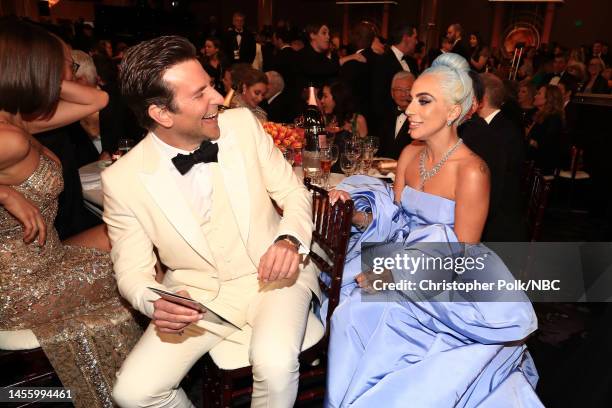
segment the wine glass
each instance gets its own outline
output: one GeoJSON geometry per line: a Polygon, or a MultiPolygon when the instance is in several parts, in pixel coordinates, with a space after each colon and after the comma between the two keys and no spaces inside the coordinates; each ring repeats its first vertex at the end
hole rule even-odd
{"type": "Polygon", "coordinates": [[[320,149],[320,160],[322,173],[323,185],[324,188],[329,188],[329,179],[332,167],[338,159],[338,150],[337,146],[333,145],[331,147],[320,149]]]}
{"type": "Polygon", "coordinates": [[[295,153],[293,149],[289,147],[287,147],[282,151],[284,159],[292,166],[293,166],[295,159],[295,153]]]}
{"type": "Polygon", "coordinates": [[[368,175],[370,168],[371,168],[374,156],[374,151],[372,147],[368,145],[364,145],[362,150],[361,161],[362,168],[363,174],[364,174],[368,175]]]}
{"type": "Polygon", "coordinates": [[[356,169],[356,161],[345,154],[342,154],[340,158],[340,167],[343,172],[343,173],[347,175],[347,177],[353,175],[356,169]]]}
{"type": "Polygon", "coordinates": [[[345,141],[344,148],[344,154],[349,158],[354,161],[355,161],[360,158],[361,150],[361,142],[355,139],[348,139],[345,141]]]}
{"type": "Polygon", "coordinates": [[[366,136],[365,140],[363,142],[364,145],[372,150],[374,156],[375,156],[379,148],[379,138],[374,136],[366,136]]]}
{"type": "Polygon", "coordinates": [[[125,154],[131,150],[134,146],[134,139],[123,138],[118,140],[118,150],[123,154],[125,154]]]}

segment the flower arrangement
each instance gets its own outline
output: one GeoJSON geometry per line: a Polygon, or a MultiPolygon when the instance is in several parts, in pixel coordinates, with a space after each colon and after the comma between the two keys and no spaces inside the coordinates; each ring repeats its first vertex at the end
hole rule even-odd
{"type": "Polygon", "coordinates": [[[263,124],[264,130],[272,137],[275,145],[280,149],[284,151],[288,147],[297,150],[302,149],[304,142],[304,130],[300,128],[290,127],[279,123],[267,122],[263,124]]]}

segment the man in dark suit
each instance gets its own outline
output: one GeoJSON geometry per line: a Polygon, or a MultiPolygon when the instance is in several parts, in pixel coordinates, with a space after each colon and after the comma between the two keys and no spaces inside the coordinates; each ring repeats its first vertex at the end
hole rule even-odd
{"type": "Polygon", "coordinates": [[[490,170],[491,176],[491,188],[489,210],[482,241],[521,241],[525,239],[525,231],[521,219],[520,182],[520,174],[524,159],[524,155],[521,131],[519,126],[504,116],[501,110],[505,95],[504,83],[497,77],[488,73],[479,75],[484,87],[484,95],[477,114],[471,120],[471,131],[462,130],[461,135],[466,145],[486,162],[490,170]]]}
{"type": "Polygon", "coordinates": [[[223,38],[223,43],[226,55],[232,64],[239,63],[245,63],[252,64],[256,54],[256,41],[254,35],[244,27],[245,15],[239,12],[234,12],[232,19],[232,27],[229,27],[223,38]]]}
{"type": "Polygon", "coordinates": [[[393,76],[400,71],[406,71],[418,76],[418,69],[416,61],[412,56],[416,47],[417,39],[417,31],[415,27],[407,25],[397,27],[392,33],[389,38],[391,45],[378,60],[373,70],[373,76],[371,84],[371,112],[367,122],[374,128],[381,126],[384,114],[388,110],[393,110],[396,106],[389,93],[393,76]]]}
{"type": "Polygon", "coordinates": [[[543,83],[544,84],[558,85],[561,80],[567,75],[571,75],[565,71],[566,70],[568,59],[566,55],[562,54],[556,54],[554,57],[552,67],[553,65],[553,72],[548,74],[544,76],[543,83]]]}
{"type": "Polygon", "coordinates": [[[398,159],[404,147],[411,143],[412,139],[408,133],[408,120],[405,112],[411,100],[410,94],[415,78],[411,72],[401,71],[394,75],[391,85],[391,95],[395,105],[395,109],[387,111],[377,134],[380,140],[378,156],[398,159]]]}
{"type": "Polygon", "coordinates": [[[264,101],[260,105],[266,112],[269,121],[281,123],[291,123],[297,114],[293,107],[295,106],[290,103],[289,97],[284,89],[284,82],[282,77],[277,71],[266,71],[266,75],[268,79],[268,86],[264,101]]]}
{"type": "Polygon", "coordinates": [[[469,46],[463,38],[463,34],[464,34],[462,26],[458,23],[453,23],[448,27],[447,32],[447,39],[451,42],[452,46],[451,52],[458,54],[462,56],[469,61],[469,46]]]}
{"type": "Polygon", "coordinates": [[[371,105],[370,90],[369,84],[372,76],[372,70],[377,56],[371,48],[374,35],[370,25],[363,23],[359,23],[352,29],[350,45],[355,52],[364,56],[367,62],[352,60],[347,62],[341,66],[340,73],[340,78],[350,89],[354,99],[354,105],[357,112],[369,118],[369,109],[371,105]]]}
{"type": "Polygon", "coordinates": [[[301,90],[298,85],[299,66],[298,61],[298,52],[293,49],[290,44],[294,36],[292,32],[285,28],[278,28],[273,35],[273,42],[276,49],[276,53],[271,64],[271,70],[279,73],[284,81],[284,91],[288,101],[291,105],[292,111],[301,105],[301,90]]]}

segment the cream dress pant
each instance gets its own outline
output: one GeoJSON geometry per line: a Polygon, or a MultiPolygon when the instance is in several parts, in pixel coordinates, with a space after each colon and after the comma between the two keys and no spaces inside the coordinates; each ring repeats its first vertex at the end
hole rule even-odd
{"type": "MultiPolygon", "coordinates": [[[[289,286],[274,288],[272,283],[265,291],[254,292],[248,305],[247,322],[253,327],[249,354],[253,372],[253,390],[251,407],[288,408],[293,406],[297,395],[299,372],[298,358],[305,332],[307,317],[313,293],[299,282],[289,286]]],[[[225,332],[215,334],[196,325],[188,326],[183,335],[159,333],[151,323],[140,340],[128,356],[117,375],[117,380],[113,390],[113,398],[120,407],[193,407],[185,392],[179,387],[179,383],[198,359],[235,330],[225,326],[225,332]]],[[[246,301],[244,294],[235,293],[237,303],[246,301]]]]}

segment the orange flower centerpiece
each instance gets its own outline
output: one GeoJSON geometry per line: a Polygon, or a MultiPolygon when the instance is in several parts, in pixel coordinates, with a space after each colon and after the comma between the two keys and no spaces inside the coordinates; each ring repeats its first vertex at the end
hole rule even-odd
{"type": "MultiPolygon", "coordinates": [[[[300,128],[292,127],[278,123],[270,122],[265,122],[263,125],[264,130],[272,137],[275,145],[283,152],[288,148],[293,149],[298,155],[304,143],[304,130],[300,128]]],[[[298,160],[296,156],[296,165],[298,160]]]]}

